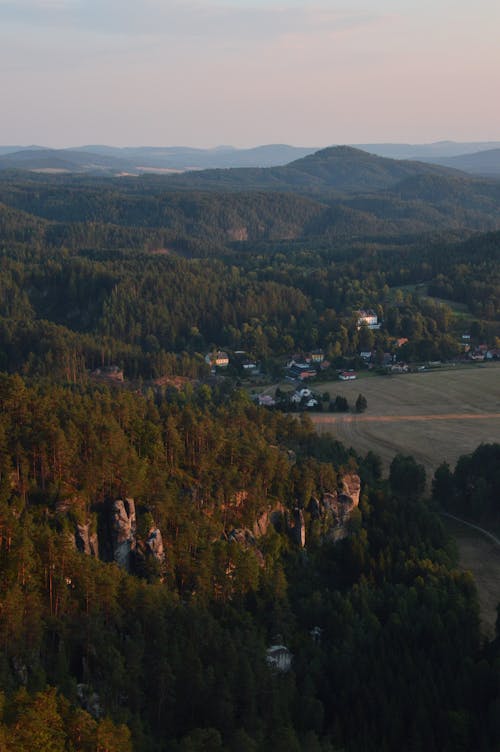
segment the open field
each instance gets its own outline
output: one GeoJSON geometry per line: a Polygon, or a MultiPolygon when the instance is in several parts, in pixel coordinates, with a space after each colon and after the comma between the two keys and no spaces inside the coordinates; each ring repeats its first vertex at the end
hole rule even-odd
{"type": "Polygon", "coordinates": [[[496,611],[497,605],[500,601],[500,547],[478,531],[450,518],[444,518],[444,523],[447,530],[456,540],[459,552],[460,568],[469,571],[473,574],[478,593],[481,615],[481,630],[485,637],[493,638],[495,634],[496,611]]]}
{"type": "Polygon", "coordinates": [[[351,382],[337,381],[314,385],[318,394],[328,390],[332,398],[337,394],[344,395],[352,406],[360,392],[366,397],[368,404],[367,412],[359,415],[353,413],[341,414],[309,413],[319,432],[330,432],[341,442],[362,454],[372,450],[381,457],[386,469],[396,453],[409,454],[425,466],[429,479],[440,462],[446,461],[453,467],[460,455],[471,452],[481,443],[500,442],[500,363],[491,363],[464,368],[430,371],[414,374],[375,377],[351,382]]]}

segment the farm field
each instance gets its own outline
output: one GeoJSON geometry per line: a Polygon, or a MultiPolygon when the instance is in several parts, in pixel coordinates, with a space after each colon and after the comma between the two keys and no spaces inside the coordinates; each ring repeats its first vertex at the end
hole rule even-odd
{"type": "Polygon", "coordinates": [[[380,456],[387,471],[395,453],[411,454],[425,467],[429,480],[438,465],[445,460],[452,468],[460,455],[471,452],[481,443],[500,442],[500,364],[493,363],[463,368],[430,371],[414,374],[367,378],[350,382],[335,381],[314,385],[318,394],[328,390],[332,398],[337,394],[345,396],[352,407],[360,391],[366,398],[369,405],[365,413],[309,413],[319,432],[329,432],[346,445],[363,454],[371,450],[380,456]]]}

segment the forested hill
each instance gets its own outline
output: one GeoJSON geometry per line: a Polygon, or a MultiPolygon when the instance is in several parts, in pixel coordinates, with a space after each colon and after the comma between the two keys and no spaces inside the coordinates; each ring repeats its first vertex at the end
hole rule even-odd
{"type": "Polygon", "coordinates": [[[411,161],[395,160],[376,156],[355,148],[343,146],[324,149],[280,167],[258,168],[242,168],[196,171],[169,176],[166,180],[171,187],[237,190],[289,190],[317,194],[334,191],[345,192],[376,191],[389,189],[405,178],[421,175],[461,175],[458,171],[443,167],[411,161]]]}
{"type": "Polygon", "coordinates": [[[228,170],[186,174],[174,179],[163,177],[120,178],[99,178],[4,173],[0,175],[0,236],[3,241],[32,240],[33,245],[54,247],[152,250],[166,248],[190,255],[216,255],[235,242],[322,239],[326,242],[407,236],[446,231],[487,231],[500,229],[500,182],[478,180],[425,167],[423,173],[416,164],[378,158],[353,150],[359,168],[350,174],[352,162],[343,160],[340,150],[326,150],[337,155],[334,159],[322,152],[282,168],[256,171],[266,176],[264,189],[252,190],[252,182],[244,183],[253,170],[228,170]],[[343,174],[344,185],[359,183],[359,189],[340,193],[332,187],[343,174]],[[368,186],[390,180],[391,188],[370,191],[368,186]],[[281,182],[275,177],[281,169],[290,179],[288,183],[281,182]],[[33,216],[16,215],[16,210],[33,216]],[[238,175],[247,176],[239,182],[238,175]]]}

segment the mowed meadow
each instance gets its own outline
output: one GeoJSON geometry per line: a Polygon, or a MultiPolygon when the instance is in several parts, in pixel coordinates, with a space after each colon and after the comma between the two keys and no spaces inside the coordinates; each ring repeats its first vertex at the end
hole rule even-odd
{"type": "Polygon", "coordinates": [[[485,363],[473,366],[431,370],[412,374],[366,377],[350,382],[334,381],[315,386],[319,393],[328,391],[332,398],[338,394],[346,397],[352,410],[359,392],[366,397],[368,406],[365,413],[311,413],[310,416],[319,432],[329,432],[338,440],[362,454],[371,450],[380,456],[387,470],[396,452],[413,455],[418,462],[423,464],[430,479],[439,464],[446,460],[452,468],[460,455],[474,451],[479,443],[500,442],[500,363],[485,363]]]}

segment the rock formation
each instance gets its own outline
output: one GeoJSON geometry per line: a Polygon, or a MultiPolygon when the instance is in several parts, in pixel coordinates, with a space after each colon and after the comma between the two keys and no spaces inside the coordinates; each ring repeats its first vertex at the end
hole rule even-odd
{"type": "Polygon", "coordinates": [[[113,558],[117,563],[128,571],[130,571],[130,564],[131,552],[135,550],[136,546],[136,520],[135,503],[132,498],[126,498],[125,500],[119,499],[113,502],[111,510],[111,526],[113,558]]]}
{"type": "Polygon", "coordinates": [[[91,533],[92,522],[88,522],[86,523],[76,523],[75,536],[75,543],[78,550],[85,554],[98,558],[99,552],[98,537],[97,532],[93,531],[91,533]]]}
{"type": "Polygon", "coordinates": [[[165,559],[165,554],[161,532],[158,528],[154,528],[150,531],[145,543],[146,553],[159,562],[163,563],[165,559]]]}
{"type": "Polygon", "coordinates": [[[235,528],[227,535],[227,539],[229,542],[236,543],[240,545],[247,550],[251,549],[257,557],[260,566],[263,567],[265,563],[264,557],[261,551],[257,546],[256,539],[252,532],[246,528],[235,528]]]}
{"type": "Polygon", "coordinates": [[[312,497],[308,506],[308,511],[312,521],[320,521],[323,536],[327,537],[333,540],[339,540],[347,536],[348,532],[347,526],[353,510],[358,506],[360,494],[360,477],[354,473],[348,473],[341,478],[341,490],[330,493],[324,493],[321,498],[312,497]]]}
{"type": "Polygon", "coordinates": [[[279,504],[274,507],[261,513],[255,522],[252,529],[253,535],[257,538],[264,536],[268,531],[271,524],[277,529],[282,525],[285,508],[282,504],[279,504]]]}
{"type": "Polygon", "coordinates": [[[353,505],[355,507],[359,506],[360,490],[360,477],[355,473],[350,473],[345,475],[341,478],[343,493],[352,499],[353,505]]]}

